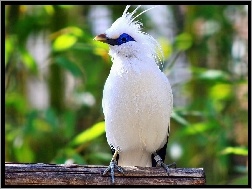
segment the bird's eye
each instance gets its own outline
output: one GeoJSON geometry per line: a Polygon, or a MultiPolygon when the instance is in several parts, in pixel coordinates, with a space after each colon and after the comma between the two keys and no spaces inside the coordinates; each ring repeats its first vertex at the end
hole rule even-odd
{"type": "Polygon", "coordinates": [[[125,33],[121,34],[117,40],[117,45],[122,45],[120,44],[126,43],[130,41],[135,41],[134,38],[129,35],[125,33]]]}

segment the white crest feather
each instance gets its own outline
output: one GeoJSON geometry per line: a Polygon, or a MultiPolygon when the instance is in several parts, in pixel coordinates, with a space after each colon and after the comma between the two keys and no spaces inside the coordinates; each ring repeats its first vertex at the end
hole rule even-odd
{"type": "Polygon", "coordinates": [[[126,33],[133,37],[136,41],[137,42],[142,44],[148,52],[152,53],[151,54],[154,58],[157,65],[162,66],[163,64],[163,52],[161,47],[159,43],[150,35],[142,31],[141,30],[141,26],[143,25],[140,21],[136,20],[134,20],[144,13],[152,9],[157,7],[158,6],[154,6],[148,9],[143,11],[134,17],[135,12],[141,7],[141,5],[137,6],[133,12],[132,13],[128,12],[130,5],[127,5],[121,17],[120,17],[114,22],[110,28],[105,31],[106,35],[110,38],[117,39],[122,33],[126,33]]]}

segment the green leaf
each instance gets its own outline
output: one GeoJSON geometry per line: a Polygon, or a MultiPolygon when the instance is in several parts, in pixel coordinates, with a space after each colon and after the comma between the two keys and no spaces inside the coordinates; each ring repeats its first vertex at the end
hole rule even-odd
{"type": "Polygon", "coordinates": [[[65,29],[68,33],[73,34],[73,35],[78,37],[82,37],[84,33],[83,34],[83,30],[77,27],[72,26],[70,27],[65,28],[65,29]]]}
{"type": "Polygon", "coordinates": [[[161,46],[161,47],[163,51],[164,58],[167,59],[170,57],[173,51],[173,48],[170,42],[167,38],[159,38],[158,41],[161,46]]]}
{"type": "Polygon", "coordinates": [[[34,119],[33,123],[35,128],[36,128],[36,131],[42,133],[48,132],[47,133],[51,132],[53,126],[49,124],[46,120],[37,118],[38,119],[34,119]]]}
{"type": "Polygon", "coordinates": [[[25,48],[22,47],[18,50],[20,50],[20,53],[22,61],[26,67],[27,68],[34,73],[38,72],[37,71],[37,65],[35,59],[33,57],[25,48]]]}
{"type": "Polygon", "coordinates": [[[5,40],[5,66],[7,65],[11,56],[14,51],[15,43],[15,37],[7,36],[5,40]]]}
{"type": "Polygon", "coordinates": [[[63,34],[56,38],[54,42],[53,43],[53,50],[58,51],[63,51],[68,49],[73,46],[76,42],[77,41],[77,37],[71,34],[63,34]]]}
{"type": "Polygon", "coordinates": [[[225,148],[225,149],[221,151],[221,155],[231,154],[240,155],[247,156],[248,154],[248,149],[243,147],[229,147],[225,148]]]}
{"type": "Polygon", "coordinates": [[[61,66],[65,69],[72,73],[73,75],[73,76],[77,77],[82,76],[82,73],[80,68],[74,63],[70,61],[66,58],[62,56],[58,56],[55,60],[56,63],[61,66]]]}
{"type": "Polygon", "coordinates": [[[43,7],[47,13],[48,14],[51,16],[55,13],[54,7],[51,5],[47,5],[43,6],[43,7]]]}
{"type": "Polygon", "coordinates": [[[104,121],[102,122],[97,123],[90,128],[84,131],[83,132],[76,136],[70,144],[71,145],[79,145],[93,140],[101,135],[105,132],[105,123],[104,121]]]}
{"type": "Polygon", "coordinates": [[[214,127],[213,123],[209,122],[200,122],[192,124],[185,128],[184,132],[189,135],[193,135],[206,132],[208,130],[214,127]]]}
{"type": "Polygon", "coordinates": [[[104,43],[102,43],[98,41],[93,40],[93,41],[90,42],[92,43],[94,48],[93,49],[93,53],[100,56],[105,58],[109,56],[108,54],[109,48],[108,44],[104,43]]]}
{"type": "Polygon", "coordinates": [[[201,80],[216,81],[227,81],[229,79],[229,75],[225,72],[220,70],[214,70],[209,69],[207,70],[203,68],[199,68],[193,67],[195,68],[192,68],[193,73],[197,76],[197,78],[201,80]]]}
{"type": "Polygon", "coordinates": [[[25,114],[28,110],[26,99],[19,93],[17,92],[11,92],[13,93],[8,93],[8,95],[6,95],[5,103],[5,107],[8,108],[13,108],[18,112],[22,114],[25,114]]]}
{"type": "Polygon", "coordinates": [[[53,43],[52,46],[53,50],[56,51],[62,51],[66,50],[70,48],[74,45],[75,45],[78,39],[78,37],[83,37],[84,35],[83,31],[80,28],[73,26],[69,27],[67,27],[60,30],[52,34],[51,37],[52,39],[56,38],[53,43]]]}
{"type": "Polygon", "coordinates": [[[173,111],[171,115],[172,118],[176,121],[182,125],[187,126],[189,125],[189,122],[186,122],[188,121],[184,119],[184,118],[174,111],[173,111]]]}
{"type": "Polygon", "coordinates": [[[174,45],[176,49],[177,48],[179,50],[180,50],[184,51],[188,49],[192,46],[193,42],[192,37],[189,33],[183,33],[181,34],[177,36],[176,36],[174,45]]]}
{"type": "Polygon", "coordinates": [[[210,97],[215,100],[223,100],[229,98],[232,93],[232,86],[229,84],[217,84],[212,87],[211,86],[210,93],[210,97]]]}

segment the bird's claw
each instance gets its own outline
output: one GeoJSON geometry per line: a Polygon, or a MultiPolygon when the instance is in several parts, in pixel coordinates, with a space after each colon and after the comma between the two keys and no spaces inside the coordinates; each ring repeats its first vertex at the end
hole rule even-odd
{"type": "Polygon", "coordinates": [[[165,163],[161,162],[160,165],[161,163],[161,167],[163,167],[166,171],[169,177],[170,173],[170,167],[172,167],[176,168],[176,164],[174,161],[172,164],[166,165],[165,163]]]}
{"type": "Polygon", "coordinates": [[[115,169],[117,169],[120,173],[124,174],[124,173],[123,169],[119,166],[117,164],[116,160],[112,159],[109,166],[107,167],[103,173],[103,175],[105,175],[110,171],[112,185],[113,184],[115,183],[115,176],[114,172],[115,174],[115,169]]]}
{"type": "Polygon", "coordinates": [[[172,167],[176,168],[176,164],[174,161],[172,164],[166,165],[158,154],[155,153],[154,156],[155,161],[157,162],[157,166],[162,167],[165,169],[169,177],[170,171],[170,167],[172,167]]]}

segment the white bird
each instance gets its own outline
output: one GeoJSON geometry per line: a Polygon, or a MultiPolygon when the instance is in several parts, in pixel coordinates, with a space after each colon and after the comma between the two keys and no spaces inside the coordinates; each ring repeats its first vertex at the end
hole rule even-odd
{"type": "Polygon", "coordinates": [[[104,86],[102,104],[105,121],[106,134],[107,140],[114,154],[109,167],[104,173],[111,170],[112,180],[114,184],[114,170],[115,166],[120,172],[124,171],[118,166],[136,166],[149,167],[158,165],[164,167],[169,173],[168,166],[163,163],[165,156],[167,143],[170,130],[170,119],[173,106],[173,99],[172,90],[167,77],[159,68],[158,65],[162,51],[157,41],[151,36],[141,31],[142,22],[134,20],[139,16],[153,7],[142,12],[134,17],[139,6],[131,13],[127,12],[130,6],[127,6],[122,16],[115,21],[110,28],[106,30],[104,34],[97,35],[94,39],[108,44],[110,48],[109,53],[113,63],[108,77],[104,86]]]}

